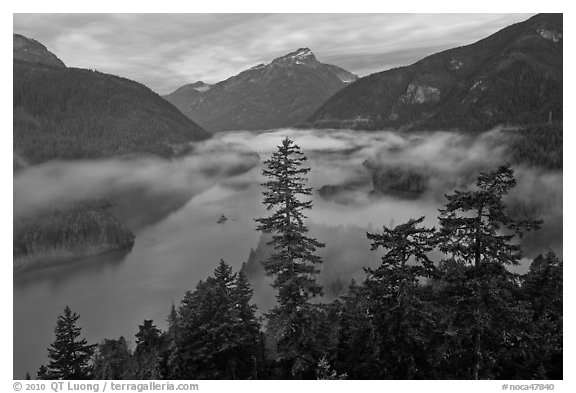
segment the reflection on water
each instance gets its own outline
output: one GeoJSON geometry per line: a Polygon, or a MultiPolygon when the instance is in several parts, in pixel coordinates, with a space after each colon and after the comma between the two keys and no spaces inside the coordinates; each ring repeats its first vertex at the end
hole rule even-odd
{"type": "Polygon", "coordinates": [[[229,199],[230,191],[217,186],[194,198],[180,210],[167,217],[162,221],[138,233],[133,250],[127,255],[113,253],[50,268],[27,272],[14,277],[14,377],[23,378],[26,372],[34,374],[45,359],[47,346],[53,341],[53,333],[57,317],[67,304],[81,315],[80,324],[90,342],[95,342],[107,337],[125,336],[132,340],[138,325],[145,318],[153,318],[159,326],[163,328],[172,301],[179,302],[186,290],[193,289],[199,281],[211,273],[221,257],[238,269],[248,256],[250,249],[257,244],[259,234],[253,230],[252,216],[247,214],[242,205],[253,198],[243,198],[242,192],[229,199]],[[224,225],[215,223],[221,214],[226,214],[229,219],[224,225]]]}
{"type": "MultiPolygon", "coordinates": [[[[27,371],[34,376],[39,366],[46,361],[46,348],[53,339],[56,320],[67,304],[81,316],[79,323],[90,343],[123,335],[132,342],[138,326],[145,319],[153,319],[160,328],[166,328],[166,319],[172,302],[178,303],[186,291],[194,288],[199,280],[211,274],[221,257],[237,270],[259,242],[259,233],[255,231],[254,218],[266,215],[262,204],[260,167],[253,168],[245,173],[223,176],[215,181],[203,179],[200,185],[197,180],[197,160],[188,160],[181,164],[158,164],[162,169],[153,175],[139,173],[150,185],[158,178],[155,189],[180,191],[187,181],[195,183],[193,197],[178,210],[165,209],[167,216],[151,225],[137,229],[135,246],[129,253],[111,253],[67,264],[21,274],[14,277],[14,378],[23,378],[27,371]],[[223,223],[216,222],[222,214],[229,219],[223,223]],[[185,170],[184,175],[171,172],[185,170]]],[[[311,184],[316,190],[324,185],[355,184],[340,200],[343,204],[314,195],[314,207],[310,214],[311,227],[319,240],[328,243],[323,255],[339,255],[337,270],[333,265],[328,273],[337,277],[339,271],[354,272],[363,267],[358,264],[371,263],[378,260],[366,254],[367,242],[358,242],[358,250],[350,250],[355,246],[346,242],[346,250],[339,249],[337,227],[355,226],[354,235],[360,240],[364,229],[399,224],[411,217],[426,216],[426,226],[438,225],[435,218],[441,205],[442,186],[501,160],[499,149],[490,149],[490,144],[484,139],[474,142],[444,133],[427,137],[379,133],[308,131],[283,130],[278,132],[260,133],[236,132],[220,134],[213,139],[211,149],[197,150],[211,152],[218,143],[230,149],[240,146],[269,154],[285,135],[291,135],[310,157],[311,184]],[[416,200],[403,200],[390,197],[370,198],[371,176],[363,165],[366,160],[375,160],[382,164],[389,162],[415,163],[419,166],[431,167],[438,176],[431,184],[438,188],[416,200]],[[346,267],[347,259],[352,266],[346,267]]],[[[524,189],[521,196],[550,198],[559,209],[550,216],[561,218],[562,197],[561,174],[538,174],[525,170],[518,174],[532,180],[531,187],[539,189],[538,193],[524,189]],[[543,178],[550,186],[540,187],[543,178]]],[[[561,225],[547,231],[553,235],[548,245],[561,254],[561,225]]],[[[110,166],[107,173],[114,173],[113,179],[124,179],[130,172],[110,166]]],[[[257,288],[256,299],[272,296],[257,288]]],[[[211,154],[210,165],[217,165],[219,154],[211,154]]],[[[228,162],[238,162],[244,156],[234,155],[234,160],[221,156],[228,162]]],[[[103,174],[99,181],[110,184],[103,174]]]]}

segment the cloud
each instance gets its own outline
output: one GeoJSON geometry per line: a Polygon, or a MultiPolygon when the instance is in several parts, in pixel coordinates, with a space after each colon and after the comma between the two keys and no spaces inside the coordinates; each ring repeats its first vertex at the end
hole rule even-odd
{"type": "Polygon", "coordinates": [[[28,168],[14,174],[13,186],[14,204],[13,214],[15,220],[32,215],[37,212],[56,207],[60,207],[86,199],[102,198],[138,190],[154,195],[184,194],[190,197],[212,186],[225,178],[248,171],[256,165],[259,159],[257,155],[241,147],[210,140],[197,143],[194,147],[194,153],[181,159],[167,160],[152,157],[133,159],[111,159],[87,161],[56,161],[28,168]]]}
{"type": "Polygon", "coordinates": [[[65,62],[68,66],[93,69],[122,76],[145,84],[160,94],[166,94],[185,84],[200,80],[207,82],[218,82],[260,63],[265,63],[300,47],[310,47],[321,61],[329,62],[363,75],[411,63],[437,51],[474,42],[508,25],[527,19],[531,14],[14,14],[14,32],[39,40],[65,62]]]}
{"type": "MultiPolygon", "coordinates": [[[[264,158],[270,155],[285,137],[290,137],[300,146],[308,157],[310,185],[314,187],[314,208],[310,213],[310,218],[318,223],[326,225],[351,225],[364,226],[371,223],[377,226],[403,223],[410,218],[426,216],[426,224],[432,226],[437,225],[438,210],[446,203],[445,194],[473,187],[480,172],[488,172],[510,160],[507,154],[507,134],[498,129],[478,135],[449,132],[400,133],[391,131],[367,132],[344,130],[304,130],[282,129],[263,133],[241,132],[218,134],[217,138],[256,150],[264,158]],[[402,194],[384,190],[385,185],[395,181],[394,172],[398,170],[421,176],[425,185],[422,193],[402,194]],[[377,198],[371,192],[374,188],[373,180],[374,176],[385,180],[377,198]],[[322,197],[317,191],[325,185],[335,186],[329,195],[322,197]]],[[[521,213],[525,211],[544,219],[545,226],[530,237],[529,251],[537,253],[545,251],[546,247],[553,247],[557,254],[562,255],[562,171],[550,172],[514,164],[515,175],[518,185],[510,192],[509,201],[514,210],[521,213]]],[[[263,180],[256,178],[252,182],[258,184],[263,180]]]]}

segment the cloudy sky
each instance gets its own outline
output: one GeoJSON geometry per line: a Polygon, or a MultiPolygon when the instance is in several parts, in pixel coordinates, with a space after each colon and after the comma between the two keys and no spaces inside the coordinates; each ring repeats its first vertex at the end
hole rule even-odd
{"type": "Polygon", "coordinates": [[[13,14],[13,31],[40,41],[69,66],[95,69],[141,82],[160,94],[166,94],[185,84],[200,80],[210,83],[217,82],[259,63],[265,63],[301,47],[309,47],[320,61],[338,65],[362,76],[396,66],[410,64],[425,56],[441,50],[474,42],[508,25],[528,19],[532,14],[13,14]]]}

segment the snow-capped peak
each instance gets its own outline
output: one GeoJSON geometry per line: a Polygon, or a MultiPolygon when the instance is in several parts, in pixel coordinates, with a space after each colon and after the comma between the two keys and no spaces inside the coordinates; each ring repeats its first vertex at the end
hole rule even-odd
{"type": "Polygon", "coordinates": [[[278,64],[303,64],[313,62],[316,60],[314,53],[308,48],[300,48],[300,49],[278,58],[271,63],[278,64]]]}
{"type": "Polygon", "coordinates": [[[314,55],[310,49],[306,48],[303,48],[299,49],[290,55],[288,55],[292,58],[303,59],[307,57],[314,56],[314,55]]]}

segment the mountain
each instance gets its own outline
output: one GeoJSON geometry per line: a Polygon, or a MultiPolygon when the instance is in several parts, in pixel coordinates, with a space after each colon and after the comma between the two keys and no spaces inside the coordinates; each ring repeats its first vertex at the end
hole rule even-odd
{"type": "Polygon", "coordinates": [[[302,48],[274,60],[268,64],[260,64],[214,85],[187,85],[164,97],[185,114],[210,131],[215,132],[230,130],[259,130],[291,126],[304,120],[309,116],[329,97],[357,78],[357,76],[339,67],[319,62],[309,48],[302,48]]]}
{"type": "Polygon", "coordinates": [[[40,43],[15,34],[14,39],[13,84],[13,142],[15,166],[35,164],[54,159],[70,159],[97,158],[139,153],[163,156],[173,156],[186,148],[189,142],[210,137],[209,133],[181,113],[172,105],[145,86],[127,79],[90,70],[66,67],[40,43]]]}
{"type": "Polygon", "coordinates": [[[509,26],[486,38],[473,44],[444,51],[427,57],[411,65],[369,75],[344,88],[326,101],[302,126],[317,128],[343,128],[366,129],[400,128],[407,129],[450,129],[485,130],[500,124],[532,124],[563,120],[562,96],[563,78],[563,14],[539,14],[523,22],[509,26]]]}
{"type": "MultiPolygon", "coordinates": [[[[209,138],[211,134],[186,117],[172,105],[143,85],[124,78],[84,69],[69,68],[38,42],[14,33],[13,82],[13,143],[15,176],[25,167],[51,160],[86,159],[139,154],[151,154],[168,157],[182,153],[189,148],[189,142],[209,138]]],[[[40,212],[31,212],[25,217],[14,217],[13,262],[14,272],[64,262],[113,250],[128,250],[134,242],[134,233],[111,210],[115,203],[103,202],[97,198],[80,201],[76,206],[59,206],[40,212]]],[[[168,204],[162,199],[162,205],[168,204]]]]}
{"type": "Polygon", "coordinates": [[[30,63],[36,63],[49,65],[59,67],[66,67],[64,63],[55,55],[49,51],[48,51],[46,47],[37,41],[18,34],[13,34],[13,59],[23,61],[30,63]]]}
{"type": "Polygon", "coordinates": [[[164,97],[175,106],[181,110],[182,108],[186,108],[188,104],[192,102],[198,98],[204,93],[209,90],[213,86],[200,81],[194,83],[185,85],[179,88],[172,93],[164,97]]]}

